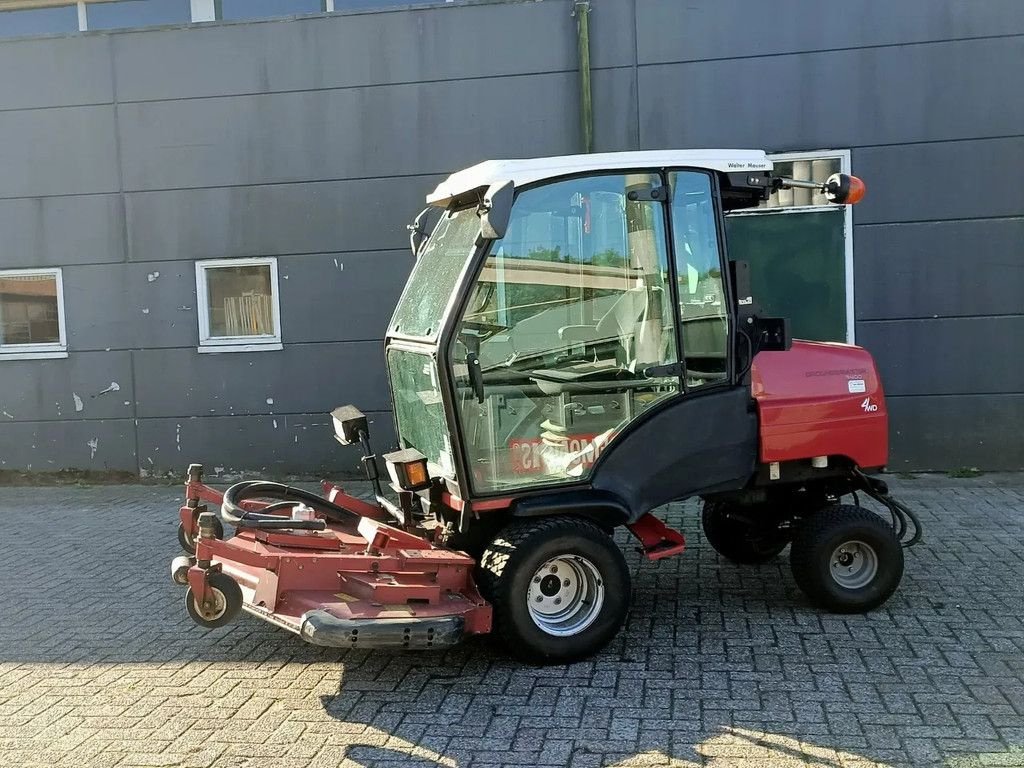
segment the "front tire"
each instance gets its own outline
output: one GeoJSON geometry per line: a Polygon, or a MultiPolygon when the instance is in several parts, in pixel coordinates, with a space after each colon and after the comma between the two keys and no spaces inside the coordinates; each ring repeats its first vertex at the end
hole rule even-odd
{"type": "Polygon", "coordinates": [[[494,631],[512,654],[529,661],[541,663],[562,663],[586,657],[601,649],[621,628],[628,612],[631,590],[629,571],[622,553],[609,536],[592,522],[572,517],[555,517],[536,520],[516,521],[502,529],[484,550],[479,569],[481,592],[492,604],[494,611],[494,631]]]}
{"type": "Polygon", "coordinates": [[[791,568],[796,583],[814,605],[834,613],[864,613],[884,603],[897,590],[904,571],[904,551],[890,524],[869,510],[851,505],[835,505],[825,509],[807,519],[796,532],[791,547],[791,568]]]}

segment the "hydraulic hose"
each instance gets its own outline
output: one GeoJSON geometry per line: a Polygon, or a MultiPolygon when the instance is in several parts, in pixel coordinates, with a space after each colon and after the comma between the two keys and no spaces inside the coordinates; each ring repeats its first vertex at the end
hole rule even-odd
{"type": "Polygon", "coordinates": [[[911,547],[920,542],[922,535],[922,525],[916,513],[900,501],[890,496],[884,483],[872,480],[858,469],[854,469],[855,476],[861,481],[863,490],[872,498],[884,506],[889,511],[892,518],[893,528],[897,538],[905,549],[911,547]],[[909,539],[903,540],[912,524],[913,532],[909,539]]]}
{"type": "Polygon", "coordinates": [[[324,530],[326,526],[325,520],[295,520],[272,513],[292,508],[298,503],[303,503],[330,520],[351,525],[358,523],[359,515],[343,508],[314,493],[279,483],[256,480],[236,483],[225,492],[221,507],[221,519],[237,527],[267,530],[324,530]],[[275,499],[280,500],[259,512],[246,511],[242,506],[242,502],[257,499],[275,499]]]}

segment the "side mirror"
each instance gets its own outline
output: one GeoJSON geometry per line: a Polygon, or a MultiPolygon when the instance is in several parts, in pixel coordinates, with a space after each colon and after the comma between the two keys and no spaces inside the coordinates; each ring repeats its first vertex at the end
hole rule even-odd
{"type": "Polygon", "coordinates": [[[496,240],[504,237],[509,222],[514,195],[514,183],[510,180],[505,182],[492,184],[488,189],[480,207],[481,233],[484,239],[496,240]]]}
{"type": "Polygon", "coordinates": [[[428,239],[431,230],[428,226],[428,217],[437,210],[429,206],[423,209],[407,227],[410,233],[410,247],[414,258],[418,257],[420,250],[428,239]]]}
{"type": "Polygon", "coordinates": [[[368,436],[368,424],[365,415],[354,406],[346,405],[337,408],[331,412],[334,425],[336,439],[343,445],[349,445],[361,442],[360,433],[368,436]]]}
{"type": "Polygon", "coordinates": [[[830,175],[824,185],[824,193],[830,203],[841,205],[847,204],[852,205],[860,201],[866,192],[866,186],[861,179],[855,176],[839,173],[830,175]]]}

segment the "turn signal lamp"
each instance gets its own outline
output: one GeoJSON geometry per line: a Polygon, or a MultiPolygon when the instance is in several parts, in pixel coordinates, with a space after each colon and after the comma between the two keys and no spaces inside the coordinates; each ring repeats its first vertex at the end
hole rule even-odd
{"type": "Polygon", "coordinates": [[[426,457],[413,447],[383,455],[393,485],[397,488],[406,491],[416,491],[426,489],[430,484],[430,479],[426,457]]]}
{"type": "Polygon", "coordinates": [[[841,205],[845,204],[850,205],[858,203],[865,195],[866,187],[863,181],[858,177],[846,174],[837,173],[830,176],[825,182],[824,191],[829,202],[841,205]]]}

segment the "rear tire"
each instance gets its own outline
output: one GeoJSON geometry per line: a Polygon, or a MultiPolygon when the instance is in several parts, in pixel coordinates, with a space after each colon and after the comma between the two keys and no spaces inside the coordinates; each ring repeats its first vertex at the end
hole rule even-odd
{"type": "Polygon", "coordinates": [[[904,571],[904,556],[903,549],[890,524],[869,510],[851,505],[835,505],[824,509],[804,521],[794,536],[791,551],[791,568],[796,583],[814,605],[834,613],[864,613],[884,603],[898,587],[904,571]]]}
{"type": "Polygon", "coordinates": [[[502,640],[512,654],[525,660],[540,663],[562,663],[589,656],[600,649],[619,632],[627,615],[631,593],[630,576],[622,553],[609,536],[593,523],[572,516],[513,522],[498,533],[485,550],[478,569],[481,592],[492,604],[494,612],[494,634],[502,640]]]}
{"type": "Polygon", "coordinates": [[[702,525],[706,540],[721,555],[734,563],[748,565],[768,562],[781,553],[790,541],[789,532],[777,528],[777,519],[773,509],[766,505],[740,507],[720,501],[705,501],[702,512],[702,525]],[[747,522],[732,516],[736,512],[741,512],[744,517],[763,519],[764,525],[747,522]]]}

